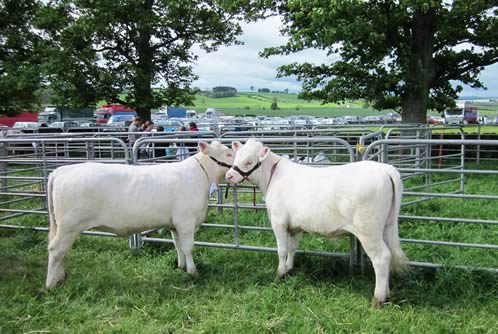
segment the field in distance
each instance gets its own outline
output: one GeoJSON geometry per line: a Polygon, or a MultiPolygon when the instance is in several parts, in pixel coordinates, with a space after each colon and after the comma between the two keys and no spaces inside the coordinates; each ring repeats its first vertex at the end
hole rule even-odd
{"type": "MultiPolygon", "coordinates": [[[[372,108],[364,101],[347,101],[342,104],[331,103],[323,104],[317,100],[307,101],[299,99],[297,94],[291,93],[269,93],[247,92],[239,92],[236,97],[214,98],[203,95],[196,95],[194,102],[195,106],[187,108],[195,110],[199,113],[203,113],[208,108],[213,108],[221,110],[225,115],[280,116],[306,115],[318,117],[338,117],[347,115],[356,116],[385,115],[393,110],[388,110],[378,111],[372,108]],[[271,110],[270,107],[275,97],[279,110],[271,110]]],[[[496,117],[498,110],[498,101],[488,102],[477,101],[471,105],[477,106],[481,116],[496,117]]],[[[440,115],[436,111],[429,114],[440,115]]]]}
{"type": "Polygon", "coordinates": [[[227,115],[281,116],[306,115],[320,117],[337,117],[347,115],[362,116],[386,114],[390,111],[380,113],[370,108],[361,101],[348,101],[343,104],[337,104],[333,103],[323,104],[318,100],[308,101],[298,99],[298,95],[291,93],[287,94],[283,93],[255,93],[243,92],[234,97],[214,98],[203,95],[197,95],[194,102],[195,106],[188,108],[195,110],[199,113],[203,112],[208,108],[215,108],[227,115]],[[278,106],[278,110],[271,110],[271,105],[275,97],[278,106]]]}

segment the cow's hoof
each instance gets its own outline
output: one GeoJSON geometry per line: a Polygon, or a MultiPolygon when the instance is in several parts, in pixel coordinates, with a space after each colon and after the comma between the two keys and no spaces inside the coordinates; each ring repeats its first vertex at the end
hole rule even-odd
{"type": "Polygon", "coordinates": [[[377,309],[381,308],[386,301],[381,301],[378,299],[374,297],[371,304],[371,307],[377,309]]]}
{"type": "Polygon", "coordinates": [[[276,276],[278,280],[284,280],[289,277],[289,273],[287,272],[283,273],[277,273],[277,276],[276,276]]]}
{"type": "Polygon", "coordinates": [[[47,288],[45,289],[53,289],[57,287],[59,285],[63,283],[66,277],[66,274],[64,273],[58,277],[51,278],[47,279],[45,287],[47,288]]]}
{"type": "Polygon", "coordinates": [[[197,270],[192,270],[188,272],[189,275],[196,278],[197,277],[199,277],[199,274],[197,270]]]}

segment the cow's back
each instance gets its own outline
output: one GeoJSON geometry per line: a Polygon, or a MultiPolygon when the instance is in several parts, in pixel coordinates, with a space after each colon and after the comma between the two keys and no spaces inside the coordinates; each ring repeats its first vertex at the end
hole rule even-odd
{"type": "Polygon", "coordinates": [[[354,227],[353,222],[366,219],[380,219],[384,216],[386,220],[392,201],[392,186],[384,164],[372,162],[359,162],[340,166],[321,168],[304,166],[291,163],[287,163],[283,171],[273,181],[266,200],[269,210],[277,215],[288,215],[284,218],[289,221],[290,227],[332,236],[339,230],[351,231],[354,227]]]}
{"type": "Polygon", "coordinates": [[[206,199],[202,196],[194,196],[197,178],[191,172],[185,163],[144,166],[116,165],[93,163],[75,165],[62,167],[56,170],[53,187],[54,211],[56,220],[63,219],[69,223],[89,224],[88,228],[97,227],[102,230],[107,230],[121,234],[126,234],[162,225],[170,225],[172,215],[179,215],[198,214],[206,205],[206,199]]]}

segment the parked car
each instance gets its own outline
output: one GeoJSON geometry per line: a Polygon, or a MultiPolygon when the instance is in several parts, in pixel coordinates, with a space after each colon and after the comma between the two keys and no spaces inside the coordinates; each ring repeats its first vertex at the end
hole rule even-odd
{"type": "Polygon", "coordinates": [[[155,122],[155,126],[156,128],[160,126],[164,127],[164,132],[171,132],[178,131],[181,126],[184,126],[184,123],[178,120],[158,119],[155,122]]]}
{"type": "Polygon", "coordinates": [[[359,117],[357,116],[344,116],[343,119],[346,124],[359,124],[360,122],[359,117]]]}
{"type": "Polygon", "coordinates": [[[14,122],[13,129],[15,129],[21,131],[35,131],[39,129],[39,124],[36,122],[16,122],[15,124],[14,122]]]}
{"type": "Polygon", "coordinates": [[[429,124],[445,124],[445,122],[444,118],[438,116],[434,116],[430,115],[426,117],[428,125],[429,124]]]}
{"type": "Polygon", "coordinates": [[[69,129],[70,128],[78,127],[78,123],[74,121],[56,121],[58,122],[53,122],[50,124],[49,125],[50,128],[59,128],[65,130],[69,129]]]}
{"type": "Polygon", "coordinates": [[[135,115],[131,114],[114,115],[110,116],[110,117],[107,123],[107,126],[118,127],[128,127],[132,122],[135,116],[135,115]]]}
{"type": "Polygon", "coordinates": [[[364,118],[363,116],[362,122],[364,123],[379,124],[383,122],[383,120],[381,116],[365,116],[364,118]]]}

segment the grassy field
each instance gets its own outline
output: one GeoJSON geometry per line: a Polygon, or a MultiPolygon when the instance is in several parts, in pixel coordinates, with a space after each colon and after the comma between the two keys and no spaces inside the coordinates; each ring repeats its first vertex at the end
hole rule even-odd
{"type": "MultiPolygon", "coordinates": [[[[81,237],[66,260],[67,281],[56,290],[46,291],[43,287],[46,271],[47,254],[46,233],[0,230],[0,333],[297,333],[496,333],[498,326],[498,278],[496,274],[450,269],[433,270],[415,269],[405,275],[392,277],[392,302],[379,309],[369,308],[374,286],[374,276],[370,267],[365,275],[349,274],[347,263],[340,259],[297,255],[295,269],[287,279],[275,279],[277,260],[276,254],[196,247],[194,257],[201,275],[194,277],[175,269],[176,253],[170,245],[146,244],[141,251],[129,252],[126,239],[81,237]]],[[[401,237],[496,244],[497,236],[496,226],[452,223],[401,221],[401,237]]],[[[498,212],[496,201],[484,200],[435,199],[403,208],[402,214],[487,219],[496,219],[498,212]]],[[[442,263],[498,267],[497,251],[405,244],[403,248],[412,260],[442,263]]],[[[468,194],[498,194],[498,176],[481,175],[467,178],[465,186],[468,194]]],[[[306,234],[301,249],[347,251],[348,240],[331,241],[306,234]]],[[[265,232],[241,232],[241,243],[251,245],[276,246],[272,234],[265,232]]],[[[233,232],[220,229],[201,229],[195,240],[233,242],[233,232]]],[[[268,220],[264,211],[240,210],[240,225],[268,226],[268,220]]],[[[42,216],[25,216],[9,222],[31,226],[46,226],[46,218],[42,216]]],[[[221,215],[211,209],[207,222],[230,224],[233,212],[226,210],[221,215]]],[[[451,191],[455,184],[445,184],[434,190],[451,191]]],[[[415,178],[405,181],[405,187],[416,185],[420,181],[415,178]]],[[[251,194],[242,195],[241,201],[251,202],[251,194]]],[[[484,163],[481,168],[496,168],[484,163]]]]}
{"type": "Polygon", "coordinates": [[[204,112],[208,108],[215,108],[221,110],[227,115],[280,116],[309,115],[319,117],[329,117],[349,115],[358,116],[364,116],[371,115],[373,110],[367,108],[363,108],[361,102],[354,102],[350,101],[344,104],[323,104],[319,101],[306,101],[298,99],[297,94],[261,93],[239,93],[237,97],[219,98],[213,98],[202,95],[196,95],[195,106],[191,108],[195,110],[199,113],[204,112]],[[270,106],[274,98],[276,100],[280,110],[271,110],[270,106]]]}
{"type": "MultiPolygon", "coordinates": [[[[194,102],[195,106],[188,108],[196,110],[199,113],[203,112],[208,108],[215,108],[221,110],[228,115],[281,116],[306,115],[321,117],[336,117],[348,115],[355,116],[384,115],[393,110],[387,110],[380,112],[369,107],[362,101],[348,101],[343,104],[323,104],[319,101],[306,101],[298,99],[298,94],[260,93],[239,92],[237,97],[223,98],[212,98],[202,95],[197,95],[194,102]],[[274,98],[277,100],[279,110],[271,110],[270,106],[274,98]]],[[[485,103],[483,102],[476,102],[481,116],[496,117],[498,112],[498,102],[485,103]]],[[[438,115],[435,111],[429,114],[438,115]]]]}

